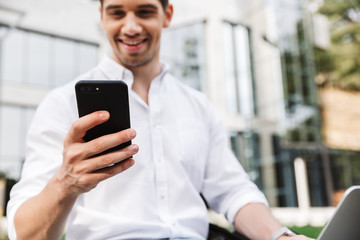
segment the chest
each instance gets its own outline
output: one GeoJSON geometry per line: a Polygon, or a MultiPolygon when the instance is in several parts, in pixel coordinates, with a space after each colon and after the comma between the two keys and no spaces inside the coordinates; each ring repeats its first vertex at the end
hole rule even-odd
{"type": "Polygon", "coordinates": [[[209,145],[209,129],[205,112],[199,104],[187,96],[180,93],[174,93],[170,94],[159,94],[149,95],[149,104],[145,105],[132,93],[130,97],[130,109],[131,127],[136,130],[137,136],[134,142],[139,145],[140,150],[137,157],[141,160],[138,167],[144,167],[152,166],[156,169],[159,163],[165,167],[167,172],[179,171],[193,183],[200,186],[205,173],[206,161],[209,145]]]}

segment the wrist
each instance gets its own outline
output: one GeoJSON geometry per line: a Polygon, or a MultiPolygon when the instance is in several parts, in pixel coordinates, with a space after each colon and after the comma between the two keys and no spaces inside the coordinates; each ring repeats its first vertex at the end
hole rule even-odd
{"type": "Polygon", "coordinates": [[[287,240],[291,237],[293,236],[287,236],[289,235],[285,236],[282,236],[277,239],[278,240],[287,240]]]}
{"type": "Polygon", "coordinates": [[[68,185],[64,183],[66,183],[66,179],[64,177],[63,178],[61,173],[57,172],[54,176],[49,182],[47,187],[51,189],[49,190],[52,191],[53,196],[59,204],[71,204],[75,202],[79,194],[77,194],[73,191],[71,191],[71,187],[68,185]]]}
{"type": "Polygon", "coordinates": [[[271,236],[270,240],[285,240],[286,238],[286,237],[298,235],[292,231],[288,228],[286,227],[282,227],[271,236]]]}

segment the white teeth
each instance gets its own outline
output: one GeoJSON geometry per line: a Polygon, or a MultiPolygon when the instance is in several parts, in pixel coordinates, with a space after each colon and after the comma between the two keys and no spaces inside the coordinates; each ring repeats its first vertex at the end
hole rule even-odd
{"type": "Polygon", "coordinates": [[[139,44],[143,41],[139,40],[138,41],[132,40],[128,41],[124,40],[123,39],[123,43],[125,43],[125,44],[134,46],[139,44]]]}

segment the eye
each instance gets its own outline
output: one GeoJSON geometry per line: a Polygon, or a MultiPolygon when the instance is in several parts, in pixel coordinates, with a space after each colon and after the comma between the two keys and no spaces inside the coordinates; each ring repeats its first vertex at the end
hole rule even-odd
{"type": "Polygon", "coordinates": [[[125,16],[125,12],[120,10],[117,10],[109,12],[109,15],[114,18],[123,18],[121,17],[125,16]]]}
{"type": "Polygon", "coordinates": [[[145,17],[143,18],[150,17],[155,14],[156,14],[156,11],[155,11],[151,9],[142,9],[137,11],[137,15],[140,17],[145,17]]]}

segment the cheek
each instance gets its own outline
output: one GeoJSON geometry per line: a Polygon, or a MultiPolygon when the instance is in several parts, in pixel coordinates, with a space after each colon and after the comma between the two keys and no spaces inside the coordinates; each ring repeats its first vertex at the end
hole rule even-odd
{"type": "Polygon", "coordinates": [[[104,32],[105,30],[107,37],[111,40],[109,41],[113,41],[115,37],[119,34],[121,28],[122,27],[117,24],[113,23],[111,24],[107,24],[105,28],[104,27],[104,32]]]}
{"type": "Polygon", "coordinates": [[[160,42],[161,37],[161,33],[162,29],[161,26],[157,26],[156,28],[155,26],[152,30],[152,37],[154,41],[155,39],[155,42],[160,42]]]}

